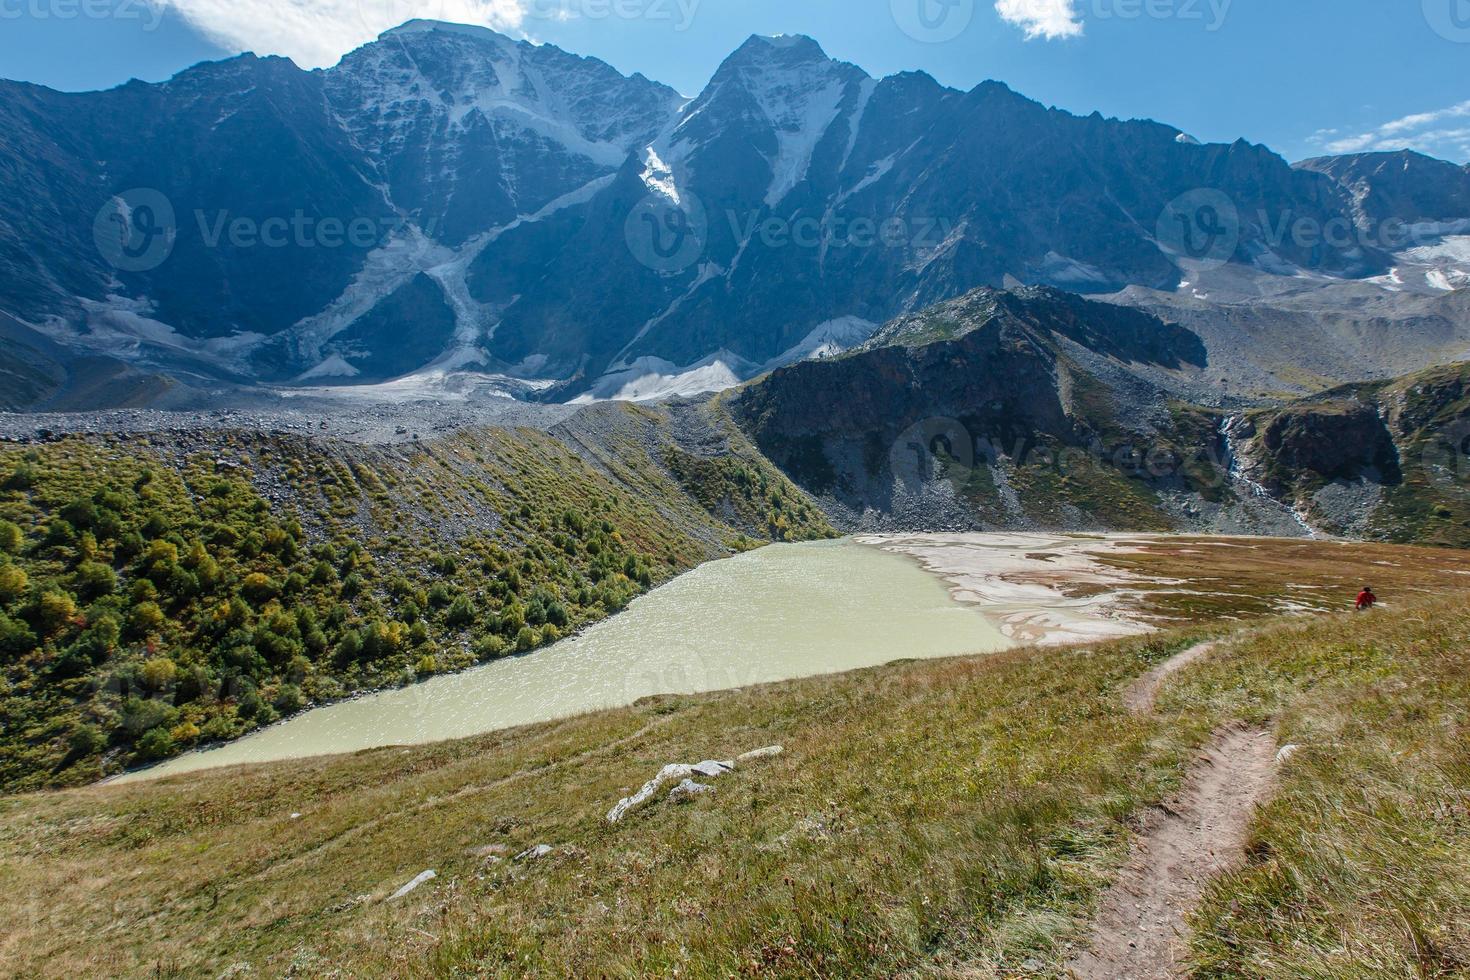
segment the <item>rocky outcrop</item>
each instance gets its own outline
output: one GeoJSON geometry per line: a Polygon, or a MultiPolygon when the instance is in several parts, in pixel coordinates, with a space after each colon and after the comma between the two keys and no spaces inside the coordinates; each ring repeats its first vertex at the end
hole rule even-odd
{"type": "Polygon", "coordinates": [[[667,797],[670,802],[684,801],[712,792],[714,787],[691,778],[697,776],[706,779],[714,779],[734,771],[738,767],[744,766],[780,755],[784,751],[782,746],[771,746],[743,753],[732,761],[706,761],[696,764],[667,764],[634,794],[619,801],[608,813],[606,818],[608,823],[616,824],[633,811],[651,800],[668,783],[678,781],[667,797]]]}
{"type": "Polygon", "coordinates": [[[1159,492],[1208,493],[1221,488],[1217,425],[1206,412],[1179,406],[1159,377],[1183,380],[1205,364],[1205,352],[1194,334],[1150,316],[1041,287],[1008,292],[985,289],[887,324],[866,344],[839,358],[795,365],[750,385],[731,406],[765,454],[853,528],[1098,528],[1139,520],[1163,527],[1171,520],[1159,492]]]}
{"type": "Polygon", "coordinates": [[[1194,530],[1293,535],[1310,533],[1470,544],[1470,367],[1455,364],[1392,380],[1345,386],[1314,397],[1262,407],[1222,411],[1193,402],[1196,378],[1208,366],[1203,346],[1192,332],[1153,317],[1043,288],[982,290],[882,326],[870,341],[842,356],[776,371],[731,398],[731,411],[766,455],[820,502],[838,527],[848,530],[1194,530]]]}
{"type": "Polygon", "coordinates": [[[1262,415],[1254,425],[1258,447],[1267,461],[1263,484],[1274,491],[1284,493],[1310,492],[1330,482],[1365,479],[1381,485],[1392,485],[1402,481],[1394,439],[1380,413],[1379,406],[1371,402],[1311,401],[1262,415]]]}
{"type": "Polygon", "coordinates": [[[1361,220],[1373,227],[1384,221],[1420,223],[1470,222],[1470,165],[1459,165],[1407,150],[1314,158],[1297,164],[1298,168],[1328,175],[1353,192],[1361,220]]]}
{"type": "Polygon", "coordinates": [[[1462,547],[1470,542],[1470,365],[1458,364],[1432,369],[1390,381],[1349,386],[1278,408],[1258,410],[1239,419],[1230,431],[1238,443],[1241,470],[1326,533],[1401,541],[1431,542],[1462,547]]]}

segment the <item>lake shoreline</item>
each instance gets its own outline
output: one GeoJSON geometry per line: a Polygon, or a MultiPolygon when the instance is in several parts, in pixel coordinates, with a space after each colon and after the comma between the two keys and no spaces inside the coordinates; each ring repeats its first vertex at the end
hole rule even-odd
{"type": "Polygon", "coordinates": [[[1139,534],[1082,535],[1016,532],[1012,533],[958,533],[859,535],[856,542],[904,556],[945,582],[955,600],[974,607],[994,622],[1005,636],[1020,645],[1056,646],[1141,635],[1155,630],[1127,600],[1142,588],[1183,583],[1144,579],[1095,560],[1102,554],[1136,552],[1127,543],[1148,541],[1151,536],[1139,534]],[[1090,594],[1069,594],[1064,585],[1090,594]]]}
{"type": "Polygon", "coordinates": [[[973,605],[955,601],[943,581],[903,556],[845,539],[769,546],[705,563],[634,600],[627,609],[545,649],[310,709],[237,740],[109,778],[106,783],[120,785],[215,767],[441,741],[626,706],[648,696],[707,693],[878,666],[898,659],[928,659],[998,652],[1015,644],[973,605]]]}

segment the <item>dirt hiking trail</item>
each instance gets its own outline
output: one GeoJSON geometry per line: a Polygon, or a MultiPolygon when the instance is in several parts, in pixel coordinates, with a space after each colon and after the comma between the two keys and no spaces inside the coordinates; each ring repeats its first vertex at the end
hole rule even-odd
{"type": "Polygon", "coordinates": [[[1123,695],[1124,703],[1130,712],[1136,715],[1148,714],[1154,710],[1158,694],[1166,679],[1209,655],[1217,646],[1218,642],[1205,642],[1189,648],[1156,667],[1138,679],[1123,695]]]}
{"type": "MultiPolygon", "coordinates": [[[[1273,785],[1276,746],[1269,732],[1232,728],[1217,733],[1188,772],[1178,796],[1153,810],[1146,816],[1120,875],[1103,897],[1088,949],[1067,964],[1067,975],[1082,980],[1169,980],[1181,976],[1186,933],[1185,917],[1197,904],[1210,879],[1241,863],[1249,823],[1257,805],[1267,797],[1273,785]]],[[[1159,689],[1170,676],[1207,656],[1216,645],[1209,643],[1192,647],[1145,675],[1125,692],[1124,702],[1132,713],[1142,715],[1153,711],[1159,689]]]]}

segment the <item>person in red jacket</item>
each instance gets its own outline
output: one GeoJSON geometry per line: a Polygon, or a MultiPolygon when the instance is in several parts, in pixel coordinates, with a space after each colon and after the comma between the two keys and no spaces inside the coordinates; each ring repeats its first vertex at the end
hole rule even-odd
{"type": "Polygon", "coordinates": [[[1357,611],[1364,611],[1372,609],[1375,605],[1377,601],[1376,596],[1370,586],[1364,586],[1356,600],[1356,607],[1357,611]]]}

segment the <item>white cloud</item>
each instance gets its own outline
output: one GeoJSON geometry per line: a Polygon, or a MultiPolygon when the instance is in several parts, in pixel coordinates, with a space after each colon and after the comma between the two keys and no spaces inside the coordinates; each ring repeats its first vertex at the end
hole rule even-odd
{"type": "Polygon", "coordinates": [[[1083,25],[1078,15],[1075,0],[996,0],[996,9],[1003,20],[1024,29],[1028,40],[1039,38],[1049,40],[1081,36],[1083,32],[1083,25]]]}
{"type": "Polygon", "coordinates": [[[343,54],[377,37],[380,33],[413,19],[441,20],[506,30],[518,28],[524,17],[521,0],[150,0],[154,7],[172,10],[213,42],[229,50],[288,56],[304,69],[334,65],[343,54]]]}
{"type": "Polygon", "coordinates": [[[1312,142],[1322,146],[1330,153],[1337,154],[1413,149],[1431,155],[1460,160],[1470,159],[1470,125],[1455,125],[1454,120],[1470,120],[1470,100],[1441,110],[1409,115],[1386,123],[1370,131],[1337,139],[1330,138],[1337,134],[1337,130],[1324,130],[1313,136],[1312,142]]]}

